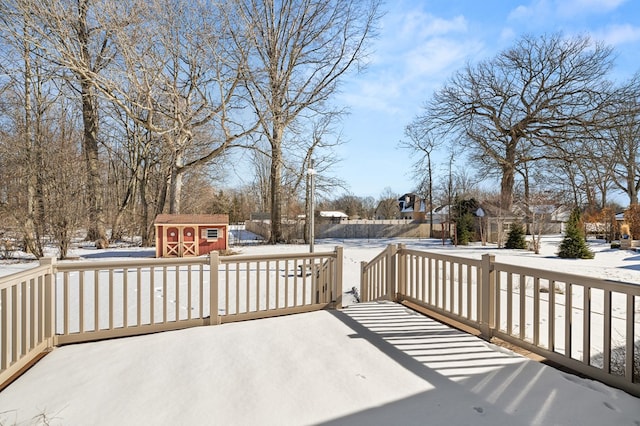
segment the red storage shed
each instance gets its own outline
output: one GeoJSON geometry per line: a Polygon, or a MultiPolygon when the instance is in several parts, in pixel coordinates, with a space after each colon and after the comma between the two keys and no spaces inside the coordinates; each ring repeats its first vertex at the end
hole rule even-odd
{"type": "Polygon", "coordinates": [[[156,233],[156,257],[175,257],[198,256],[206,254],[214,250],[228,250],[228,238],[229,218],[227,214],[205,215],[175,214],[161,214],[156,217],[154,224],[156,233]]]}

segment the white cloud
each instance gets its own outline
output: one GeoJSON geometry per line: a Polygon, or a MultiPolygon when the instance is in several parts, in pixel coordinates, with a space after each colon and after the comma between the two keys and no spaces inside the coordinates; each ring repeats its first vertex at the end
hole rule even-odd
{"type": "Polygon", "coordinates": [[[402,39],[409,41],[413,41],[428,37],[454,33],[465,33],[468,29],[468,24],[466,18],[460,15],[451,19],[447,19],[436,17],[430,14],[414,10],[399,17],[401,22],[397,23],[401,26],[399,34],[402,39]]]}
{"type": "Polygon", "coordinates": [[[386,15],[382,23],[381,36],[373,47],[375,53],[372,55],[370,65],[365,74],[348,80],[339,99],[353,108],[362,108],[372,111],[379,111],[393,115],[401,114],[408,104],[419,104],[428,96],[430,91],[455,69],[463,65],[466,58],[481,50],[482,44],[465,36],[469,31],[467,18],[459,15],[449,19],[438,17],[418,9],[414,9],[410,11],[386,15]]]}
{"type": "Polygon", "coordinates": [[[510,27],[507,27],[502,29],[500,36],[500,40],[503,42],[509,42],[513,40],[517,37],[517,33],[514,29],[510,27]]]}
{"type": "Polygon", "coordinates": [[[538,22],[549,19],[554,19],[559,17],[563,19],[593,14],[601,14],[610,12],[616,9],[628,0],[533,0],[527,5],[519,5],[510,12],[508,19],[514,21],[521,21],[538,22]]]}
{"type": "Polygon", "coordinates": [[[577,15],[606,13],[614,10],[627,1],[625,0],[556,0],[557,6],[557,13],[564,17],[568,17],[577,15]]]}
{"type": "Polygon", "coordinates": [[[616,46],[623,44],[636,42],[640,41],[640,27],[635,26],[628,24],[622,25],[613,25],[595,33],[594,36],[596,39],[601,40],[608,44],[616,46]]]}
{"type": "Polygon", "coordinates": [[[444,80],[468,61],[472,61],[482,56],[485,45],[474,39],[438,37],[432,37],[425,39],[411,47],[395,53],[392,58],[386,57],[384,62],[379,61],[366,72],[366,78],[353,78],[347,83],[348,89],[340,93],[340,100],[353,108],[362,108],[373,111],[379,111],[393,115],[401,113],[408,106],[420,105],[444,80]]]}
{"type": "Polygon", "coordinates": [[[528,6],[520,5],[511,11],[508,16],[508,20],[520,22],[527,21],[537,21],[547,19],[545,18],[553,13],[551,5],[548,0],[533,0],[528,6]]]}
{"type": "Polygon", "coordinates": [[[456,68],[462,66],[465,61],[479,52],[482,48],[481,43],[471,40],[464,40],[441,38],[433,38],[423,43],[405,54],[405,67],[407,74],[415,78],[419,76],[427,78],[440,76],[444,73],[448,74],[456,68]]]}

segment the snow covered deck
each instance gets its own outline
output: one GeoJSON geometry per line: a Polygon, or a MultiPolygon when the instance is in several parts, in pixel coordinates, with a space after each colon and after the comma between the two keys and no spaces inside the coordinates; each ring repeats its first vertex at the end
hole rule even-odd
{"type": "Polygon", "coordinates": [[[357,303],[341,311],[324,311],[147,335],[57,348],[0,394],[0,424],[35,424],[46,419],[47,424],[111,424],[128,425],[151,424],[226,424],[295,425],[316,423],[349,425],[394,424],[487,424],[636,424],[640,418],[640,400],[594,381],[581,379],[528,359],[420,315],[396,303],[357,303]]]}

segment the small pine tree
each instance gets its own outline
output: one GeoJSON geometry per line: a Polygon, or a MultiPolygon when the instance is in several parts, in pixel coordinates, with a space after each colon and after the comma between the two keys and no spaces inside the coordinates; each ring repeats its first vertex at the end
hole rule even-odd
{"type": "Polygon", "coordinates": [[[466,212],[460,216],[456,220],[456,225],[457,243],[460,245],[468,245],[472,240],[474,236],[473,229],[474,219],[471,213],[466,212]]]}
{"type": "Polygon", "coordinates": [[[461,199],[456,197],[453,209],[453,218],[456,225],[456,242],[460,245],[468,245],[473,239],[475,235],[474,224],[474,219],[473,212],[477,209],[478,205],[477,201],[473,198],[467,199],[461,199]]]}
{"type": "Polygon", "coordinates": [[[584,233],[580,225],[581,223],[580,211],[578,209],[574,209],[571,214],[568,222],[564,237],[559,248],[558,256],[562,258],[583,259],[594,259],[594,253],[589,248],[586,242],[584,233]]]}
{"type": "Polygon", "coordinates": [[[519,222],[517,223],[513,223],[509,231],[507,241],[504,248],[511,249],[525,249],[526,247],[525,233],[524,226],[519,222]]]}

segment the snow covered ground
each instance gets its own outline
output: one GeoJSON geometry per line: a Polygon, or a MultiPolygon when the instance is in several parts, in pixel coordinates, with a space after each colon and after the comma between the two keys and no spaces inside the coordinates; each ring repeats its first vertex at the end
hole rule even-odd
{"type": "MultiPolygon", "coordinates": [[[[336,312],[326,311],[62,347],[56,349],[0,394],[0,424],[168,424],[322,424],[513,424],[640,425],[640,399],[593,381],[581,379],[519,356],[390,303],[356,304],[345,296],[346,309],[336,312]]],[[[390,243],[405,243],[409,247],[477,258],[488,251],[496,255],[496,261],[563,271],[640,284],[640,253],[611,249],[603,242],[590,242],[597,256],[592,260],[563,260],[554,256],[560,236],[545,239],[542,255],[478,246],[454,248],[433,240],[324,240],[316,242],[316,251],[331,251],[336,244],[344,247],[344,290],[359,286],[360,262],[370,260],[390,243]]],[[[151,249],[76,250],[71,254],[83,258],[154,256],[151,249]]],[[[234,251],[247,254],[307,251],[307,246],[274,246],[255,245],[234,247],[234,251]]],[[[33,263],[0,264],[0,276],[30,267],[33,263]]]]}

